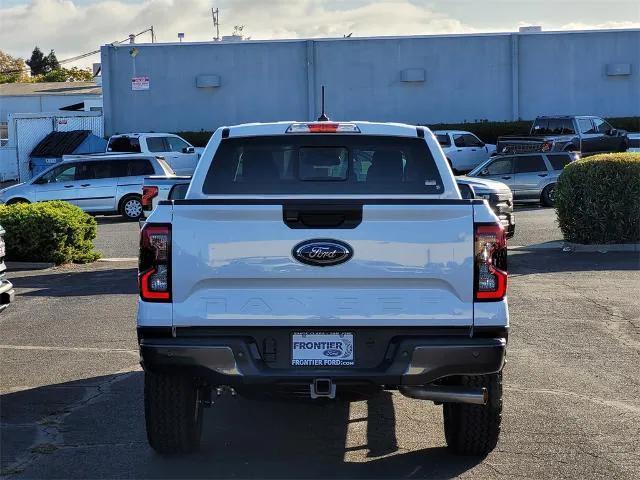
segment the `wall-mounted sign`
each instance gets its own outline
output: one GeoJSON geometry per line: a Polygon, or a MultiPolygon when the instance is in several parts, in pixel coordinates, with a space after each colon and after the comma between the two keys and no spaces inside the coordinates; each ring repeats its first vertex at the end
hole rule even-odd
{"type": "Polygon", "coordinates": [[[149,90],[150,81],[148,76],[140,76],[138,77],[133,77],[131,81],[132,90],[134,91],[143,90],[149,90]]]}

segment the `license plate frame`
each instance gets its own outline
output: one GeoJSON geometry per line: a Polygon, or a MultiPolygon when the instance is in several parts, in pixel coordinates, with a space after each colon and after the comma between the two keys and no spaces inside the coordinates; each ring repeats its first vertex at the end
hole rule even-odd
{"type": "Polygon", "coordinates": [[[353,332],[343,332],[331,331],[327,332],[303,331],[296,331],[291,334],[291,366],[296,367],[351,367],[355,366],[355,336],[353,332]]]}

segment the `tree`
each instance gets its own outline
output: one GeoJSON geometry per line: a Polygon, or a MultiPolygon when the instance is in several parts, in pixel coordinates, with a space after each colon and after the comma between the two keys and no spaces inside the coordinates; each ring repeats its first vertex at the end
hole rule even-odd
{"type": "Polygon", "coordinates": [[[82,69],[77,67],[73,67],[69,69],[62,67],[60,67],[44,74],[34,77],[35,82],[62,82],[85,81],[92,81],[94,77],[90,69],[82,69]]]}
{"type": "Polygon", "coordinates": [[[55,54],[54,50],[50,50],[50,52],[46,57],[37,45],[33,51],[30,59],[26,63],[31,68],[31,72],[33,76],[46,74],[52,71],[60,68],[60,65],[55,54]]]}
{"type": "Polygon", "coordinates": [[[0,83],[12,83],[24,81],[26,77],[25,66],[24,62],[21,58],[16,58],[0,50],[0,83]]]}
{"type": "Polygon", "coordinates": [[[46,60],[46,66],[49,72],[50,71],[55,70],[60,68],[60,65],[55,54],[54,50],[51,50],[49,54],[47,56],[45,62],[46,60]]]}
{"type": "Polygon", "coordinates": [[[43,74],[47,72],[47,61],[44,55],[37,45],[32,52],[30,59],[25,62],[30,67],[32,76],[39,75],[43,74]]]}

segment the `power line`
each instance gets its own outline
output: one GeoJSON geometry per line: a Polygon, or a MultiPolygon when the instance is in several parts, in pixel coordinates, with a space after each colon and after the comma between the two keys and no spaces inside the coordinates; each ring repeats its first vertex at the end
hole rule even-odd
{"type": "MultiPolygon", "coordinates": [[[[57,63],[64,64],[73,62],[96,54],[100,52],[100,49],[92,51],[77,56],[62,60],[57,63]]],[[[133,34],[134,38],[139,36],[150,31],[152,43],[155,43],[155,38],[154,27],[152,26],[136,34],[133,34]]],[[[126,42],[130,40],[130,36],[120,41],[114,42],[111,44],[121,44],[126,42]]]]}

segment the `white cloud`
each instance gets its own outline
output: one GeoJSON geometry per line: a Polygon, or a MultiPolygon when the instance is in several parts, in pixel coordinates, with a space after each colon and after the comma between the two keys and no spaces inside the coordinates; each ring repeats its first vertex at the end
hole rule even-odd
{"type": "MultiPolygon", "coordinates": [[[[176,41],[178,32],[185,32],[187,41],[204,41],[213,39],[213,29],[210,9],[213,2],[209,0],[145,0],[139,3],[131,3],[115,0],[104,0],[86,4],[77,4],[70,0],[34,0],[27,4],[0,9],[0,46],[13,55],[28,56],[36,43],[44,50],[54,49],[60,59],[97,49],[101,45],[126,38],[129,33],[137,33],[153,24],[158,41],[176,41]]],[[[222,0],[215,2],[220,8],[221,34],[231,34],[234,25],[245,25],[245,33],[255,39],[340,36],[351,32],[357,36],[419,34],[465,32],[473,30],[457,20],[412,3],[408,0],[365,2],[347,2],[312,0],[222,0]]],[[[142,37],[149,42],[149,34],[142,37]]]]}
{"type": "MultiPolygon", "coordinates": [[[[101,45],[126,38],[129,33],[136,33],[153,25],[158,41],[177,41],[177,32],[185,32],[186,41],[209,41],[214,36],[210,8],[214,3],[220,8],[221,34],[231,34],[234,25],[245,25],[245,33],[255,39],[315,37],[338,37],[350,33],[357,36],[457,33],[485,31],[479,23],[472,26],[434,9],[410,0],[218,0],[144,0],[137,2],[118,0],[97,0],[87,3],[76,3],[72,0],[33,0],[26,4],[0,8],[0,48],[13,55],[28,57],[35,44],[44,50],[55,49],[59,60],[97,49],[101,45]]],[[[564,25],[562,29],[617,28],[640,27],[640,21],[605,22],[597,25],[576,22],[564,25]]],[[[514,30],[519,23],[515,20],[502,30],[514,30]]],[[[99,59],[96,55],[79,63],[87,64],[99,59]]],[[[150,34],[145,34],[138,41],[150,41],[150,34]]],[[[519,22],[523,24],[546,24],[538,22],[519,22]]]]}

